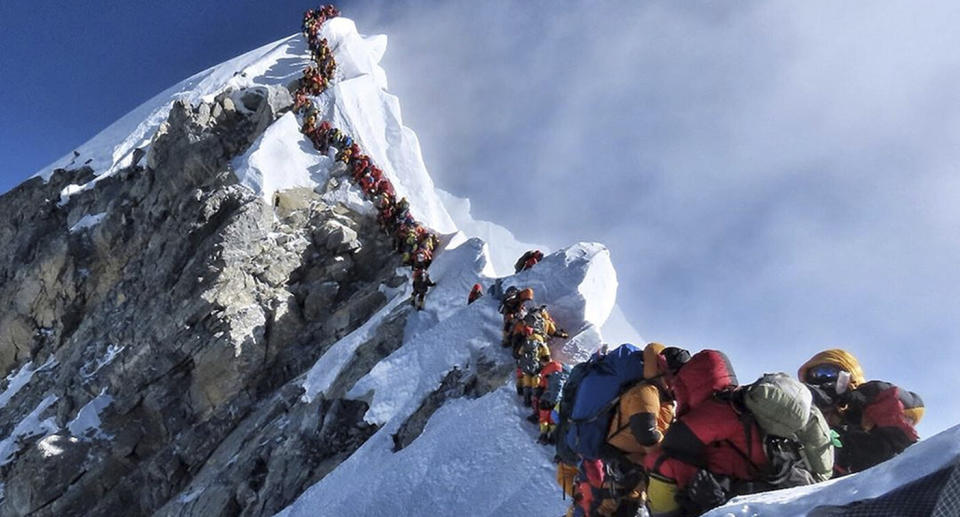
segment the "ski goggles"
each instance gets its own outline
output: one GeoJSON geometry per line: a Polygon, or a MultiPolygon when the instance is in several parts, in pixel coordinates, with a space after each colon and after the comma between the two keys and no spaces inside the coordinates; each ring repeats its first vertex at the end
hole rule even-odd
{"type": "Polygon", "coordinates": [[[809,368],[806,373],[804,381],[809,384],[820,385],[829,383],[833,383],[837,381],[842,370],[839,366],[832,364],[820,364],[809,368]]]}

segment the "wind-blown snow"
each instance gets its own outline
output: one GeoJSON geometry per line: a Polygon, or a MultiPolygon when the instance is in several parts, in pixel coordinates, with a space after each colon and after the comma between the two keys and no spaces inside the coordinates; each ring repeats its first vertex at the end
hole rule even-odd
{"type": "Polygon", "coordinates": [[[436,189],[437,193],[459,230],[463,232],[470,237],[477,237],[490,245],[490,255],[493,268],[498,276],[506,276],[514,273],[514,264],[521,255],[529,250],[538,249],[545,253],[549,253],[550,249],[543,245],[524,243],[517,240],[513,233],[504,227],[487,221],[482,221],[474,219],[471,213],[471,203],[469,199],[458,197],[441,189],[436,189]]]}
{"type": "MultiPolygon", "coordinates": [[[[546,254],[551,251],[548,246],[520,242],[509,229],[491,222],[474,219],[471,213],[470,200],[459,197],[437,188],[437,193],[459,230],[470,237],[477,237],[487,243],[492,267],[499,277],[513,274],[515,261],[525,252],[537,248],[546,254]]],[[[632,325],[618,305],[614,305],[613,309],[601,329],[602,341],[612,344],[630,343],[639,344],[646,342],[632,325]]]]}

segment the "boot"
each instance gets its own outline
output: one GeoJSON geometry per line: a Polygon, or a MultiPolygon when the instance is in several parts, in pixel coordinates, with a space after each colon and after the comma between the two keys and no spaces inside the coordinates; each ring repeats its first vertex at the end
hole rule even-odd
{"type": "Polygon", "coordinates": [[[531,414],[526,417],[526,420],[530,422],[535,424],[539,422],[539,415],[535,414],[531,414]]]}

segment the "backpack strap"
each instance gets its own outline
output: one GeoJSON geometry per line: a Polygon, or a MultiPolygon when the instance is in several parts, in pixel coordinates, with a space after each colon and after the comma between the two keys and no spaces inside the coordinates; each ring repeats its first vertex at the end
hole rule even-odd
{"type": "MultiPolygon", "coordinates": [[[[630,427],[629,420],[629,416],[626,420],[626,424],[622,424],[622,413],[618,407],[617,409],[617,426],[615,430],[607,435],[607,440],[615,437],[630,427]]],[[[618,404],[623,392],[624,394],[631,389],[642,384],[652,384],[651,381],[662,376],[662,374],[648,379],[640,379],[629,384],[622,390],[621,395],[616,398],[618,404]]]]}
{"type": "Polygon", "coordinates": [[[616,405],[619,403],[621,396],[619,395],[606,404],[592,416],[588,418],[584,418],[578,419],[571,418],[570,421],[576,423],[592,423],[605,414],[616,405]]]}
{"type": "Polygon", "coordinates": [[[766,473],[758,466],[753,461],[748,453],[752,450],[752,428],[754,421],[753,417],[748,412],[744,411],[740,416],[740,421],[744,428],[746,448],[748,452],[745,452],[738,447],[731,440],[727,439],[723,441],[743,459],[754,473],[756,475],[765,477],[766,473]]]}

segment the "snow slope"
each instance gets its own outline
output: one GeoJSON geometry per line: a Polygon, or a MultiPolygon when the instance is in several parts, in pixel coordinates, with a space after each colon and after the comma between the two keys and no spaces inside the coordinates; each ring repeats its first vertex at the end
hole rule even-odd
{"type": "MultiPolygon", "coordinates": [[[[362,447],[319,483],[313,486],[280,515],[499,515],[521,511],[531,515],[561,514],[565,507],[553,478],[552,449],[537,445],[535,427],[522,419],[528,411],[520,405],[510,385],[475,399],[450,400],[431,417],[422,435],[406,448],[394,454],[393,434],[453,367],[470,372],[480,360],[509,361],[509,352],[499,346],[501,321],[496,300],[487,296],[468,306],[464,295],[475,281],[490,285],[487,250],[480,239],[469,239],[439,255],[430,272],[438,285],[429,295],[426,309],[409,318],[401,347],[377,365],[347,392],[347,397],[369,401],[366,421],[383,426],[362,447]]],[[[616,289],[615,275],[606,249],[599,245],[581,243],[550,255],[534,269],[505,279],[504,284],[536,285],[539,300],[550,305],[560,324],[572,330],[585,329],[578,341],[585,353],[601,343],[594,326],[604,324],[606,301],[616,289]]],[[[304,383],[307,398],[321,395],[338,373],[346,358],[394,304],[407,301],[407,291],[400,293],[372,320],[334,345],[306,376],[304,383]]]]}

